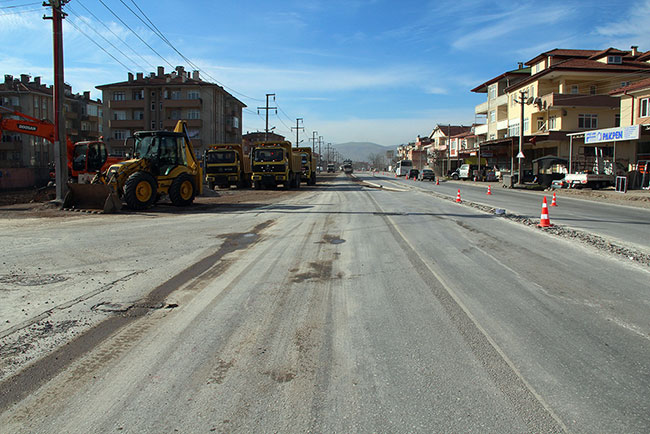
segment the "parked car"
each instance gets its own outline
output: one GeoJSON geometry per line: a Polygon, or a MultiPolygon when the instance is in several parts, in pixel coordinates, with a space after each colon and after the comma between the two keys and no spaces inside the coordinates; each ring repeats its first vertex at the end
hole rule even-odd
{"type": "Polygon", "coordinates": [[[408,179],[417,179],[417,178],[419,174],[419,170],[417,169],[410,169],[406,177],[408,179]]]}
{"type": "Polygon", "coordinates": [[[435,176],[433,170],[429,169],[423,169],[419,174],[417,179],[420,181],[428,180],[433,181],[435,180],[435,176]]]}

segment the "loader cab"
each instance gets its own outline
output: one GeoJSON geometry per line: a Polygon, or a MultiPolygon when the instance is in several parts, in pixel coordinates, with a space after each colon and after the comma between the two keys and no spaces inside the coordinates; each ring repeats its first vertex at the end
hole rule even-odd
{"type": "Polygon", "coordinates": [[[150,161],[151,169],[155,176],[168,175],[173,168],[180,165],[184,166],[188,165],[185,149],[184,137],[182,133],[164,132],[155,131],[157,132],[137,132],[133,138],[133,158],[140,159],[146,159],[150,161]]]}

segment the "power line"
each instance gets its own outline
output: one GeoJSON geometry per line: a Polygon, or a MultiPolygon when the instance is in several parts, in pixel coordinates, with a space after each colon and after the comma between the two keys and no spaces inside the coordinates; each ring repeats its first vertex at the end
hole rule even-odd
{"type": "Polygon", "coordinates": [[[18,5],[2,6],[0,6],[0,9],[8,9],[24,7],[29,6],[42,5],[42,3],[38,2],[33,2],[35,3],[30,3],[18,5]]]}
{"type": "MultiPolygon", "coordinates": [[[[105,41],[123,56],[136,65],[138,68],[143,69],[141,65],[128,56],[121,50],[117,47],[109,40],[100,33],[92,26],[88,26],[92,30],[101,38],[105,41]]],[[[83,22],[83,18],[78,15],[75,11],[68,6],[68,10],[70,10],[75,17],[83,22]]],[[[131,67],[127,69],[131,72],[131,67]]]]}
{"type": "Polygon", "coordinates": [[[122,0],[119,1],[156,35],[171,48],[194,69],[200,71],[207,77],[216,83],[234,93],[251,100],[256,101],[263,102],[264,100],[254,98],[240,92],[221,83],[204,70],[203,70],[195,64],[178,50],[164,35],[135,2],[134,0],[131,0],[132,3],[145,18],[148,21],[146,22],[122,0]]]}
{"type": "Polygon", "coordinates": [[[118,35],[111,29],[107,26],[103,20],[101,20],[82,3],[78,4],[83,8],[98,22],[119,40],[128,48],[136,55],[139,57],[153,69],[156,69],[155,65],[153,65],[148,61],[140,54],[128,44],[118,35]]]}
{"type": "Polygon", "coordinates": [[[128,71],[130,71],[130,68],[128,67],[118,59],[110,53],[103,47],[88,35],[82,30],[72,21],[68,20],[68,23],[71,25],[90,40],[92,42],[108,55],[121,65],[128,71]]]}
{"type": "Polygon", "coordinates": [[[127,24],[109,7],[105,4],[103,0],[97,0],[114,16],[128,29],[144,44],[150,49],[157,55],[173,69],[174,67],[170,62],[159,53],[141,37],[127,24]]]}
{"type": "Polygon", "coordinates": [[[39,9],[33,9],[17,11],[12,12],[0,13],[0,17],[4,16],[17,15],[33,12],[38,11],[42,11],[42,8],[37,8],[39,9]]]}

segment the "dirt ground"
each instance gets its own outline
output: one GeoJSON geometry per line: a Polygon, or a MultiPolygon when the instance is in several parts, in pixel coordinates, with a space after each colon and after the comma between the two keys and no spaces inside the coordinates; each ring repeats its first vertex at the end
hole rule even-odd
{"type": "MultiPolygon", "coordinates": [[[[316,187],[309,187],[303,184],[300,189],[287,191],[280,189],[257,190],[249,189],[218,189],[211,191],[205,187],[203,195],[196,198],[193,205],[189,208],[182,208],[174,207],[168,199],[163,199],[152,208],[146,211],[154,213],[171,214],[183,213],[204,212],[216,206],[227,205],[231,207],[253,208],[282,200],[282,198],[298,194],[305,191],[316,190],[326,184],[336,176],[336,174],[320,174],[316,187]]],[[[49,203],[56,198],[54,188],[47,189],[35,189],[7,192],[0,192],[0,218],[30,217],[35,218],[62,218],[69,217],[72,211],[61,211],[56,204],[49,203]]],[[[123,208],[119,213],[131,213],[136,212],[123,208]]]]}

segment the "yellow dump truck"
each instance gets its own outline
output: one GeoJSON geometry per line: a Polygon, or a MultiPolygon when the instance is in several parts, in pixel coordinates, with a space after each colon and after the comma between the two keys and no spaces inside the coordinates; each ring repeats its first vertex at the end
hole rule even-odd
{"type": "Polygon", "coordinates": [[[296,148],[293,148],[293,152],[299,154],[301,159],[301,181],[305,182],[309,185],[315,185],[316,181],[317,161],[310,147],[300,147],[296,148]]]}
{"type": "Polygon", "coordinates": [[[255,189],[260,189],[264,187],[275,187],[279,185],[283,185],[284,189],[295,188],[299,188],[300,184],[301,170],[301,157],[299,153],[292,152],[291,143],[287,141],[273,141],[271,142],[259,142],[255,144],[252,153],[252,180],[255,189]]]}
{"type": "Polygon", "coordinates": [[[204,155],[204,160],[205,180],[211,190],[216,186],[224,188],[234,185],[240,188],[251,187],[251,170],[250,157],[242,152],[242,144],[220,144],[209,146],[204,155]]]}

